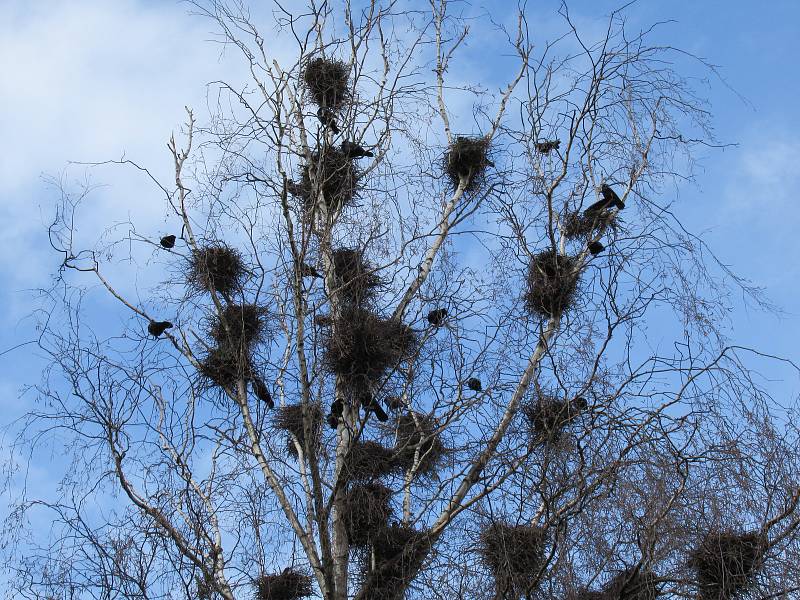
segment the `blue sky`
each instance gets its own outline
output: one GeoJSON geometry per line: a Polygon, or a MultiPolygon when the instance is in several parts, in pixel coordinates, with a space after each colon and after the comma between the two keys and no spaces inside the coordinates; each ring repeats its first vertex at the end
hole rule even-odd
{"type": "MultiPolygon", "coordinates": [[[[222,77],[235,78],[241,65],[208,42],[211,24],[186,14],[186,6],[174,2],[131,0],[3,0],[0,4],[0,54],[4,74],[0,81],[0,129],[3,145],[0,161],[0,297],[3,307],[0,352],[33,339],[32,288],[46,287],[59,258],[47,248],[46,225],[57,192],[43,180],[43,175],[61,177],[68,160],[89,161],[129,157],[149,166],[167,181],[171,167],[164,142],[184,119],[183,105],[194,106],[202,119],[207,82],[222,77]]],[[[800,52],[800,1],[772,1],[757,7],[744,1],[640,2],[629,9],[634,23],[671,20],[657,35],[663,43],[680,47],[719,65],[721,75],[744,99],[716,80],[707,88],[719,141],[738,145],[701,152],[697,181],[664,191],[676,198],[676,210],[690,229],[701,234],[722,261],[757,285],[764,286],[770,299],[785,312],[780,318],[739,306],[733,316],[732,340],[774,354],[800,359],[795,340],[800,329],[800,266],[797,235],[800,225],[796,199],[800,185],[800,115],[796,107],[800,82],[796,62],[800,52]]],[[[108,185],[99,190],[86,229],[130,217],[157,230],[164,220],[163,201],[135,175],[121,170],[98,170],[91,173],[92,182],[108,185]]],[[[36,382],[42,366],[31,344],[0,355],[0,423],[21,414],[32,398],[19,395],[25,385],[36,382]]],[[[596,25],[617,3],[582,1],[570,3],[573,15],[596,25]]],[[[776,384],[779,392],[793,396],[800,387],[795,377],[777,369],[768,375],[787,379],[776,384]]],[[[536,2],[536,11],[552,15],[558,2],[536,2]]],[[[42,483],[48,479],[46,468],[33,476],[42,483]]],[[[83,169],[70,169],[68,177],[83,176],[83,169]]]]}

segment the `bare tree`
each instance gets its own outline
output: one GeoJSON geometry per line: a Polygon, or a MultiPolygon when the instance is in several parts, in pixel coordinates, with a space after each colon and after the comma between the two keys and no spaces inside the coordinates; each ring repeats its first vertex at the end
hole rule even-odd
{"type": "Polygon", "coordinates": [[[455,2],[309,2],[301,8],[274,0],[256,17],[239,0],[195,1],[192,9],[215,24],[223,47],[240,53],[252,78],[246,83],[215,82],[207,120],[188,110],[184,130],[168,142],[175,181],[158,181],[144,165],[125,160],[119,165],[139,170],[162,195],[175,229],[163,236],[128,223],[109,228],[94,247],[79,244],[75,226],[92,189],[64,185],[49,238],[63,259],[42,318],[40,346],[52,363],[37,386],[38,406],[20,425],[16,449],[30,452],[55,440],[72,462],[54,500],[19,494],[4,537],[17,595],[28,598],[224,598],[360,600],[414,598],[790,598],[799,590],[797,412],[772,397],[748,363],[763,356],[727,341],[726,315],[735,291],[764,306],[759,293],[720,264],[701,240],[686,232],[663,193],[671,182],[691,180],[694,148],[713,144],[709,107],[673,65],[686,61],[713,72],[713,68],[675,49],[650,43],[651,31],[630,31],[621,12],[610,14],[602,36],[585,36],[562,5],[563,34],[548,43],[530,32],[531,10],[472,15],[455,2]],[[500,89],[464,81],[457,68],[476,28],[506,74],[500,89]],[[24,534],[34,513],[53,521],[46,540],[24,534]],[[158,280],[143,291],[133,287],[126,273],[158,280]]]}

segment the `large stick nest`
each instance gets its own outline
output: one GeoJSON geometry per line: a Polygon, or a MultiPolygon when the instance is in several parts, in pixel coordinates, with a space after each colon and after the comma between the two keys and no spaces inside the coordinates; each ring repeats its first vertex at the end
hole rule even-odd
{"type": "Polygon", "coordinates": [[[532,436],[535,441],[555,444],[559,442],[564,431],[587,407],[586,401],[582,398],[576,398],[572,400],[562,400],[548,396],[540,396],[536,401],[524,404],[521,410],[523,416],[527,419],[532,436]]]}
{"type": "Polygon", "coordinates": [[[611,224],[614,220],[615,214],[607,210],[587,214],[577,211],[567,213],[564,217],[562,224],[564,234],[566,238],[571,240],[588,238],[594,233],[602,229],[611,224]]]}
{"type": "Polygon", "coordinates": [[[265,318],[267,313],[265,308],[254,304],[228,304],[223,310],[221,315],[215,314],[212,320],[210,331],[211,337],[217,341],[218,345],[239,348],[249,348],[262,341],[266,322],[265,318]]]}
{"type": "Polygon", "coordinates": [[[369,545],[376,537],[380,531],[387,527],[392,516],[391,499],[393,491],[380,483],[372,482],[370,483],[354,485],[345,491],[341,503],[342,515],[348,535],[350,546],[355,547],[363,547],[369,545]]]}
{"type": "Polygon", "coordinates": [[[442,441],[436,420],[432,415],[417,413],[406,413],[398,416],[395,423],[396,430],[395,461],[398,466],[406,471],[412,468],[415,464],[415,459],[418,459],[417,473],[421,475],[433,475],[441,465],[447,453],[447,449],[442,441]]]}
{"type": "Polygon", "coordinates": [[[598,597],[601,600],[656,600],[660,595],[656,576],[653,572],[636,568],[632,568],[621,572],[611,579],[598,597]]]}
{"type": "Polygon", "coordinates": [[[336,288],[341,297],[354,304],[361,305],[367,300],[372,298],[383,282],[365,258],[363,250],[344,248],[340,248],[332,252],[333,268],[336,288]]]}
{"type": "Polygon", "coordinates": [[[707,535],[703,541],[691,554],[691,563],[696,573],[700,596],[704,600],[729,600],[752,588],[755,583],[755,577],[762,564],[768,546],[766,537],[758,531],[739,534],[728,532],[712,532],[707,535]]]}
{"type": "Polygon", "coordinates": [[[544,564],[546,536],[542,528],[526,525],[512,525],[500,522],[495,522],[488,525],[481,533],[479,543],[479,553],[494,577],[497,590],[503,597],[516,597],[531,590],[536,582],[536,578],[544,564]]]}
{"type": "Polygon", "coordinates": [[[577,289],[579,274],[576,269],[576,259],[570,256],[562,255],[552,250],[546,250],[536,255],[532,258],[528,273],[525,301],[527,309],[532,313],[547,317],[551,317],[560,315],[571,306],[577,289]]]}
{"type": "Polygon", "coordinates": [[[489,156],[491,145],[491,140],[485,137],[474,137],[458,136],[451,144],[445,156],[444,164],[446,173],[454,189],[460,187],[462,178],[466,180],[465,192],[474,192],[484,184],[487,167],[494,166],[489,156]]]}
{"type": "Polygon", "coordinates": [[[242,256],[237,250],[222,243],[217,243],[199,248],[192,253],[188,266],[187,279],[190,284],[203,291],[215,291],[229,298],[235,291],[240,290],[247,271],[242,256]]]}
{"type": "Polygon", "coordinates": [[[297,600],[313,596],[312,580],[311,576],[295,568],[288,568],[279,574],[264,575],[255,580],[256,590],[256,600],[297,600]]]}
{"type": "Polygon", "coordinates": [[[321,442],[323,415],[322,407],[317,403],[288,404],[280,407],[275,411],[274,427],[288,433],[286,450],[288,455],[297,459],[298,455],[294,440],[296,438],[301,448],[305,451],[309,449],[306,432],[310,433],[308,440],[313,448],[318,447],[321,442]],[[308,420],[308,431],[306,427],[306,420],[308,420]]]}
{"type": "Polygon", "coordinates": [[[395,524],[383,529],[373,541],[373,549],[375,560],[375,569],[366,569],[364,588],[369,592],[367,597],[373,600],[403,600],[408,586],[418,574],[431,547],[431,540],[428,532],[399,524],[395,524]]]}
{"type": "Polygon", "coordinates": [[[337,110],[350,100],[351,94],[349,83],[349,70],[347,65],[340,61],[318,57],[310,60],[306,63],[303,73],[303,80],[314,103],[321,107],[337,110]]]}
{"type": "Polygon", "coordinates": [[[342,310],[331,331],[325,339],[325,351],[323,359],[327,369],[342,378],[343,382],[354,391],[368,390],[372,385],[386,375],[387,371],[412,355],[418,344],[418,335],[409,327],[396,319],[384,319],[364,309],[356,307],[348,307],[342,310]]]}
{"type": "Polygon", "coordinates": [[[319,152],[312,153],[308,162],[301,167],[301,181],[295,192],[303,201],[306,211],[311,212],[315,208],[319,194],[323,195],[325,204],[329,211],[334,211],[352,203],[358,191],[360,173],[357,165],[349,156],[339,149],[334,147],[328,147],[319,152]]]}
{"type": "Polygon", "coordinates": [[[248,354],[244,348],[223,344],[210,350],[199,362],[199,375],[207,386],[217,386],[227,390],[234,390],[239,380],[248,380],[251,376],[252,368],[248,354]]]}
{"type": "Polygon", "coordinates": [[[344,462],[344,473],[349,481],[371,481],[390,474],[398,469],[395,459],[395,449],[388,448],[375,441],[359,441],[352,444],[344,462]]]}

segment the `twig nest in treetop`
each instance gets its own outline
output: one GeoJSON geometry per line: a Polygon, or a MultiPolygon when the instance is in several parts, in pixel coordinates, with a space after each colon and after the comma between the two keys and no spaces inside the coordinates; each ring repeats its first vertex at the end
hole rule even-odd
{"type": "Polygon", "coordinates": [[[352,444],[344,461],[344,472],[349,481],[371,481],[388,475],[397,470],[398,466],[395,460],[396,450],[388,448],[375,441],[358,441],[352,444]]]}
{"type": "Polygon", "coordinates": [[[607,210],[603,210],[596,212],[592,212],[585,214],[577,211],[569,212],[563,217],[562,228],[565,237],[570,240],[583,239],[587,238],[603,228],[612,224],[615,218],[615,213],[607,210]]]}
{"type": "Polygon", "coordinates": [[[350,545],[354,547],[362,547],[370,544],[380,531],[387,526],[392,516],[392,511],[390,503],[393,491],[380,483],[372,482],[370,483],[354,485],[344,492],[342,503],[343,517],[348,534],[350,545]]]}
{"type": "Polygon", "coordinates": [[[343,61],[318,57],[307,61],[303,71],[303,80],[313,102],[319,106],[334,110],[338,110],[351,99],[351,94],[349,83],[349,68],[343,61]]]}
{"type": "Polygon", "coordinates": [[[400,414],[394,422],[396,439],[395,450],[395,463],[406,472],[415,465],[415,458],[420,462],[416,466],[418,475],[431,475],[435,473],[446,455],[447,450],[442,441],[435,418],[431,415],[416,413],[400,414]]]}
{"type": "Polygon", "coordinates": [[[256,600],[298,600],[313,596],[312,579],[310,575],[295,568],[286,568],[279,574],[263,575],[256,579],[256,600]]]}
{"type": "Polygon", "coordinates": [[[566,255],[562,255],[552,250],[546,250],[534,256],[531,261],[528,272],[526,293],[524,298],[527,309],[532,313],[546,317],[558,316],[570,307],[574,298],[578,283],[579,275],[575,258],[566,255]]]}
{"type": "Polygon", "coordinates": [[[639,568],[631,568],[619,573],[613,578],[604,587],[600,597],[604,599],[645,600],[656,600],[659,596],[659,589],[657,583],[657,577],[653,572],[639,568]]]}
{"type": "Polygon", "coordinates": [[[221,317],[218,313],[213,315],[210,331],[211,336],[220,346],[225,345],[233,347],[249,348],[263,340],[263,335],[266,322],[265,318],[267,313],[265,308],[254,304],[230,304],[224,307],[221,317]]]}
{"type": "Polygon", "coordinates": [[[249,357],[244,349],[240,347],[223,344],[210,350],[206,356],[199,362],[199,374],[206,381],[207,385],[215,385],[227,390],[233,390],[241,379],[246,380],[250,378],[252,370],[249,357]]]}
{"type": "Polygon", "coordinates": [[[189,262],[187,277],[189,283],[200,290],[209,291],[213,290],[229,298],[232,293],[240,289],[247,272],[241,254],[236,250],[222,243],[217,243],[199,248],[193,252],[189,262]]]}
{"type": "Polygon", "coordinates": [[[546,536],[540,527],[525,525],[513,525],[501,522],[494,522],[485,527],[481,533],[479,541],[479,553],[494,577],[498,593],[504,597],[517,597],[530,590],[540,569],[544,565],[546,536]]]}
{"type": "Polygon", "coordinates": [[[495,166],[489,157],[491,140],[485,137],[473,137],[459,136],[454,139],[445,156],[445,171],[454,189],[460,185],[462,177],[466,180],[465,191],[470,192],[479,189],[483,183],[487,167],[495,166]]]}
{"type": "Polygon", "coordinates": [[[537,441],[555,444],[559,441],[564,430],[588,406],[583,398],[577,398],[570,401],[562,400],[548,396],[540,396],[535,402],[527,403],[522,406],[521,412],[527,420],[533,437],[537,441]]]}
{"type": "Polygon", "coordinates": [[[372,299],[382,284],[381,278],[375,273],[373,268],[365,258],[363,249],[340,248],[332,251],[332,261],[336,290],[340,297],[355,305],[362,305],[368,300],[372,299]]]}
{"type": "Polygon", "coordinates": [[[382,529],[371,543],[375,559],[375,568],[371,569],[368,561],[364,566],[364,589],[368,591],[367,597],[371,600],[398,600],[404,596],[404,590],[419,572],[425,558],[431,547],[431,540],[427,531],[400,524],[394,524],[382,529]]]}
{"type": "Polygon", "coordinates": [[[356,307],[345,307],[340,313],[333,328],[327,333],[323,360],[328,371],[341,377],[343,383],[354,392],[361,392],[369,390],[373,384],[386,375],[389,369],[393,368],[412,355],[418,344],[418,336],[411,328],[399,321],[392,319],[384,319],[364,309],[356,307]]]}
{"type": "MultiPolygon", "coordinates": [[[[306,447],[306,439],[305,418],[309,419],[311,438],[310,442],[313,447],[318,447],[321,442],[323,412],[319,404],[313,403],[288,404],[280,407],[275,411],[274,427],[287,432],[296,438],[301,448],[305,451],[306,447]]],[[[286,449],[288,455],[297,458],[298,454],[292,437],[288,437],[286,449]]]]}
{"type": "Polygon", "coordinates": [[[696,573],[699,595],[704,600],[729,600],[752,588],[755,582],[755,576],[762,566],[768,545],[766,537],[760,532],[737,533],[716,531],[709,533],[691,555],[691,564],[696,573]]]}
{"type": "Polygon", "coordinates": [[[304,207],[307,212],[311,212],[316,206],[319,193],[323,195],[325,204],[329,211],[335,211],[351,204],[356,197],[359,187],[360,172],[356,164],[343,152],[339,149],[334,147],[326,147],[319,152],[315,152],[310,155],[309,160],[301,167],[301,180],[297,194],[303,201],[304,207]]]}

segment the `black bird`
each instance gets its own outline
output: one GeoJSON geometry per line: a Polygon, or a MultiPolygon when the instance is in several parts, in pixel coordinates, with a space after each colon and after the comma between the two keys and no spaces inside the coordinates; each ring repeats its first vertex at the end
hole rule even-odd
{"type": "Polygon", "coordinates": [[[584,214],[589,215],[614,207],[620,210],[624,209],[625,205],[611,187],[604,183],[601,186],[601,190],[602,199],[594,203],[586,209],[584,214]]]}
{"type": "Polygon", "coordinates": [[[354,159],[366,157],[374,157],[374,153],[365,149],[357,143],[346,140],[342,142],[341,147],[342,152],[346,154],[349,158],[354,159]]]}
{"type": "Polygon", "coordinates": [[[301,263],[299,268],[300,272],[303,277],[311,277],[318,278],[322,277],[321,275],[314,267],[303,262],[301,263]]]}
{"type": "Polygon", "coordinates": [[[254,391],[258,399],[265,403],[270,409],[274,408],[274,402],[268,388],[264,382],[259,378],[255,378],[253,381],[253,385],[254,391]]]}
{"type": "Polygon", "coordinates": [[[317,116],[322,125],[328,128],[335,134],[339,134],[340,131],[335,120],[335,117],[333,113],[330,109],[324,107],[320,107],[317,111],[317,116]]]}
{"type": "Polygon", "coordinates": [[[598,241],[593,241],[588,244],[588,249],[592,255],[596,255],[602,252],[605,248],[603,244],[598,241]]]}
{"type": "Polygon", "coordinates": [[[428,313],[427,318],[428,322],[435,327],[439,327],[443,324],[445,319],[447,315],[447,310],[443,308],[439,308],[432,311],[428,313]]]}
{"type": "Polygon", "coordinates": [[[330,413],[327,415],[326,419],[328,424],[332,429],[336,429],[341,418],[343,414],[344,406],[344,402],[340,399],[336,399],[331,405],[330,413]]]}
{"type": "Polygon", "coordinates": [[[467,384],[470,389],[474,391],[478,392],[482,391],[482,385],[481,381],[477,378],[472,378],[468,379],[467,384]]]}
{"type": "Polygon", "coordinates": [[[166,329],[174,327],[172,323],[168,321],[150,321],[148,328],[148,333],[157,338],[166,331],[166,329]]]}
{"type": "Polygon", "coordinates": [[[558,150],[560,146],[560,140],[548,140],[540,143],[536,143],[536,150],[543,154],[547,154],[553,150],[558,150]]]}
{"type": "Polygon", "coordinates": [[[171,249],[175,246],[176,237],[175,235],[168,235],[160,238],[160,244],[163,248],[167,249],[171,249]]]}
{"type": "Polygon", "coordinates": [[[385,422],[388,420],[388,416],[375,398],[370,394],[364,394],[361,398],[361,403],[366,413],[370,412],[374,413],[380,422],[385,422]]]}

